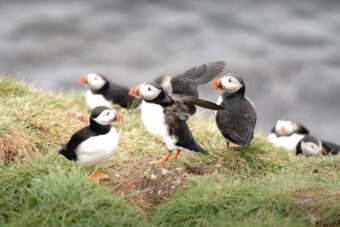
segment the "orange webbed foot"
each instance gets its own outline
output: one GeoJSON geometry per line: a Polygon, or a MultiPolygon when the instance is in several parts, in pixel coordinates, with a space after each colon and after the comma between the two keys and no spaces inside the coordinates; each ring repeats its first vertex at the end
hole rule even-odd
{"type": "Polygon", "coordinates": [[[168,152],[168,154],[161,159],[160,160],[156,160],[149,163],[153,164],[161,164],[171,159],[172,153],[173,152],[168,152]]]}
{"type": "Polygon", "coordinates": [[[111,177],[107,174],[100,172],[97,170],[95,171],[90,175],[90,179],[93,180],[99,179],[100,180],[106,180],[110,178],[111,177]]]}

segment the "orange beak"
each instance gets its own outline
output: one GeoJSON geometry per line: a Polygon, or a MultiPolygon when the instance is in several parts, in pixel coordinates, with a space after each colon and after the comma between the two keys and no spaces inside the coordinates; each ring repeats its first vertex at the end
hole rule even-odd
{"type": "Polygon", "coordinates": [[[129,95],[133,97],[136,97],[136,92],[138,88],[138,86],[134,86],[136,87],[132,87],[129,92],[129,95]]]}
{"type": "Polygon", "coordinates": [[[123,117],[120,113],[116,112],[116,116],[118,121],[120,122],[124,122],[124,121],[123,117]]]}
{"type": "Polygon", "coordinates": [[[80,84],[82,85],[86,85],[88,83],[87,80],[87,75],[83,75],[80,79],[80,84]]]}
{"type": "Polygon", "coordinates": [[[211,86],[213,89],[218,90],[218,86],[220,82],[220,80],[218,79],[216,79],[211,86]]]}
{"type": "Polygon", "coordinates": [[[321,149],[321,153],[325,155],[327,154],[327,151],[326,150],[322,145],[321,149]]]}

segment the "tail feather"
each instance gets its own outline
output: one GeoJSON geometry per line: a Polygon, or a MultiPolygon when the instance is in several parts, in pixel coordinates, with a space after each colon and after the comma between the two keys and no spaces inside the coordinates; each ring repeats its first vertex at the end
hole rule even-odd
{"type": "Polygon", "coordinates": [[[177,144],[176,145],[187,149],[192,151],[201,153],[206,154],[208,154],[208,151],[206,150],[197,143],[192,134],[186,122],[182,121],[181,120],[179,127],[176,129],[178,130],[176,134],[178,138],[177,144]]]}
{"type": "Polygon", "coordinates": [[[62,155],[69,160],[77,161],[75,160],[77,160],[77,156],[74,150],[69,150],[68,151],[67,146],[66,144],[62,144],[60,145],[61,149],[59,150],[59,154],[62,155]]]}
{"type": "Polygon", "coordinates": [[[65,144],[61,144],[60,147],[59,154],[63,155],[66,151],[67,149],[67,145],[65,144]]]}

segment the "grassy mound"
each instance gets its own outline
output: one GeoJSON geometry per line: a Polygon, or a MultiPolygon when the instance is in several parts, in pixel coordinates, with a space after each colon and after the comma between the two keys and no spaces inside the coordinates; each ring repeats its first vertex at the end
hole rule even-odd
{"type": "Polygon", "coordinates": [[[144,226],[143,221],[139,216],[138,210],[127,204],[123,197],[117,195],[113,195],[108,188],[94,184],[88,180],[77,166],[56,155],[38,155],[34,159],[30,159],[25,162],[1,167],[0,178],[0,223],[3,227],[5,223],[11,226],[61,226],[65,225],[90,226],[144,226]]]}
{"type": "Polygon", "coordinates": [[[7,79],[0,79],[0,122],[1,126],[0,131],[0,147],[1,153],[0,158],[0,163],[4,164],[17,159],[24,159],[36,153],[46,153],[51,150],[57,148],[59,144],[66,141],[71,133],[86,124],[72,115],[76,114],[70,110],[69,106],[65,105],[65,100],[61,95],[35,89],[29,86],[23,85],[21,83],[7,79]]]}
{"type": "Polygon", "coordinates": [[[245,181],[230,178],[223,176],[207,177],[203,177],[193,180],[185,190],[179,192],[177,196],[157,209],[154,221],[157,226],[264,226],[304,226],[308,225],[329,226],[335,226],[339,224],[340,219],[338,215],[340,212],[340,194],[339,183],[330,177],[318,178],[309,174],[285,174],[271,175],[267,176],[245,181]]]}
{"type": "Polygon", "coordinates": [[[227,150],[213,118],[207,119],[199,115],[188,121],[197,141],[209,150],[209,156],[183,153],[178,160],[172,160],[162,165],[148,164],[166,153],[165,146],[147,132],[141,122],[139,110],[129,111],[116,108],[124,117],[126,123],[115,125],[120,135],[119,147],[111,159],[100,167],[111,175],[111,180],[103,182],[90,182],[87,177],[92,168],[82,169],[57,154],[59,144],[67,142],[73,133],[87,124],[89,114],[82,96],[77,93],[68,94],[54,93],[37,89],[3,77],[0,82],[0,226],[19,226],[60,226],[64,225],[99,226],[220,226],[302,226],[306,225],[331,226],[339,224],[340,157],[295,157],[271,146],[263,136],[257,135],[250,149],[227,150]]]}

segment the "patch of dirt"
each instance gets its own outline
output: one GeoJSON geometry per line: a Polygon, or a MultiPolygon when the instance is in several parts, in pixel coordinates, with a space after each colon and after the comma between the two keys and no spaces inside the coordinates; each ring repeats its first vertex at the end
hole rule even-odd
{"type": "MultiPolygon", "coordinates": [[[[324,207],[327,206],[331,207],[332,205],[339,204],[340,202],[340,189],[320,189],[320,190],[308,192],[300,192],[293,195],[298,205],[302,208],[308,210],[308,212],[315,218],[311,220],[313,225],[318,225],[324,211],[324,207]]],[[[340,218],[339,221],[340,223],[340,218]]]]}
{"type": "Polygon", "coordinates": [[[340,189],[335,190],[325,189],[320,189],[319,191],[307,192],[302,193],[302,192],[296,194],[294,197],[302,208],[307,208],[316,207],[323,203],[331,204],[332,203],[339,203],[340,201],[340,189]]]}
{"type": "Polygon", "coordinates": [[[135,204],[144,210],[151,208],[161,203],[165,199],[174,195],[177,191],[187,180],[190,175],[205,175],[205,170],[199,167],[192,166],[183,162],[181,165],[172,165],[166,164],[162,165],[152,164],[147,164],[155,159],[149,158],[144,158],[137,161],[125,161],[112,169],[111,175],[113,176],[113,181],[107,182],[107,186],[113,188],[113,191],[121,193],[128,198],[135,204]]]}
{"type": "Polygon", "coordinates": [[[19,160],[24,160],[29,156],[33,155],[34,153],[38,153],[38,151],[34,145],[29,137],[23,134],[16,131],[12,131],[6,135],[5,136],[0,138],[0,164],[6,164],[12,161],[19,160]]]}

